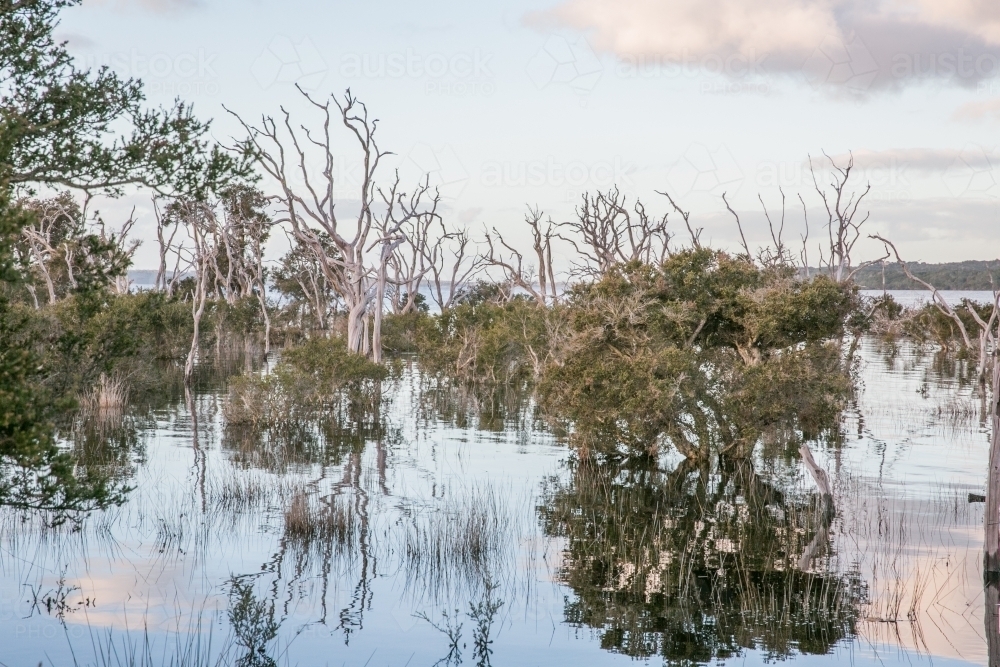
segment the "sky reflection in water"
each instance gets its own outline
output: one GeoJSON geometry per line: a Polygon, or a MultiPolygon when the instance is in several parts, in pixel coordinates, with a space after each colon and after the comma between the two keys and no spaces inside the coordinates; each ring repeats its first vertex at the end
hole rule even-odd
{"type": "Polygon", "coordinates": [[[630,663],[636,656],[658,665],[667,656],[688,664],[727,659],[751,665],[786,655],[801,663],[914,664],[987,664],[981,579],[982,505],[967,503],[968,493],[983,492],[988,439],[972,389],[953,362],[931,352],[867,341],[861,347],[860,392],[843,419],[841,447],[812,444],[817,458],[835,480],[838,514],[829,527],[829,549],[822,544],[803,572],[796,566],[823,522],[812,483],[792,455],[759,455],[747,470],[675,471],[676,457],[667,456],[656,469],[584,469],[559,440],[531,419],[528,406],[514,401],[478,411],[452,392],[423,393],[418,373],[406,372],[384,414],[386,423],[372,439],[304,444],[282,458],[262,456],[223,426],[219,395],[197,397],[198,451],[192,447],[193,420],[183,400],[160,412],[116,460],[130,460],[135,490],[125,507],[89,519],[79,531],[42,529],[37,522],[4,514],[0,542],[0,661],[7,665],[68,664],[91,664],[96,643],[136,641],[146,626],[160,656],[174,654],[177,638],[200,626],[214,653],[223,649],[246,665],[428,665],[455,656],[442,629],[463,625],[458,646],[463,664],[542,665],[630,663]],[[313,500],[303,511],[344,518],[340,537],[304,538],[288,531],[283,509],[297,492],[313,500]]]}

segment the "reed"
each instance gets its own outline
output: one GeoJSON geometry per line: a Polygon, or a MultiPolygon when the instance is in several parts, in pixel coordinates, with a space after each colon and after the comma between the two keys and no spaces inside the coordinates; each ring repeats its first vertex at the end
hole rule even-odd
{"type": "Polygon", "coordinates": [[[358,528],[354,514],[354,510],[347,497],[333,494],[320,496],[303,490],[297,490],[292,496],[284,511],[284,535],[287,540],[305,545],[321,542],[326,543],[333,542],[340,550],[345,550],[355,544],[358,538],[358,528]]]}
{"type": "Polygon", "coordinates": [[[129,386],[125,378],[117,374],[109,375],[102,373],[99,377],[97,382],[92,389],[81,396],[79,402],[82,408],[94,414],[102,414],[118,412],[122,411],[127,404],[129,393],[129,386]]]}

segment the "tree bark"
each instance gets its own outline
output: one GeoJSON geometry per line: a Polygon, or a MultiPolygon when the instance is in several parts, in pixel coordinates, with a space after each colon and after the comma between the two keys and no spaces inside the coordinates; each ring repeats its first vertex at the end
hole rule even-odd
{"type": "Polygon", "coordinates": [[[986,640],[988,652],[988,663],[990,667],[1000,667],[1000,579],[995,577],[988,581],[984,592],[985,606],[984,621],[986,640]]]}
{"type": "Polygon", "coordinates": [[[199,232],[196,221],[192,226],[192,233],[195,238],[196,247],[198,255],[199,270],[196,276],[196,285],[192,300],[193,335],[185,366],[184,383],[189,386],[193,373],[195,360],[198,354],[199,346],[200,324],[205,308],[207,297],[206,281],[208,280],[208,273],[207,260],[205,256],[206,250],[203,246],[204,238],[199,239],[199,232]]]}
{"type": "Polygon", "coordinates": [[[995,352],[993,370],[993,391],[990,403],[991,429],[991,444],[990,448],[984,524],[984,571],[987,575],[1000,576],[1000,364],[995,352]]]}
{"type": "Polygon", "coordinates": [[[798,564],[800,570],[805,571],[809,569],[812,561],[818,554],[827,540],[830,526],[835,515],[835,508],[832,490],[827,473],[816,463],[808,446],[804,443],[799,450],[804,463],[814,480],[820,493],[820,519],[817,533],[803,551],[798,564]]]}

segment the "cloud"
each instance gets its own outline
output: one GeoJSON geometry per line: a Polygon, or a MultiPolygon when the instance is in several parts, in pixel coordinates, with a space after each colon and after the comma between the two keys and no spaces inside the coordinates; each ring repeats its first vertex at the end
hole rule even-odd
{"type": "Polygon", "coordinates": [[[834,15],[818,3],[795,0],[762,0],[752,3],[742,0],[675,0],[667,3],[653,0],[569,0],[549,12],[529,16],[529,22],[538,25],[559,24],[590,32],[591,39],[597,49],[623,56],[645,57],[690,55],[694,57],[723,54],[780,54],[801,62],[827,34],[837,30],[834,15]]]}
{"type": "MultiPolygon", "coordinates": [[[[852,154],[844,154],[831,156],[838,165],[845,165],[852,155],[856,169],[868,170],[879,168],[888,168],[911,169],[924,172],[935,172],[953,169],[957,162],[973,167],[991,168],[994,162],[982,147],[971,146],[961,149],[897,148],[878,151],[868,150],[853,151],[852,154]]],[[[813,158],[817,165],[822,164],[813,158]]]]}
{"type": "Polygon", "coordinates": [[[82,50],[89,50],[96,47],[98,44],[86,36],[74,33],[56,33],[54,36],[57,42],[67,42],[69,49],[82,50]]]}
{"type": "Polygon", "coordinates": [[[944,197],[889,203],[874,202],[872,206],[872,225],[889,234],[889,239],[896,239],[911,244],[923,243],[929,254],[912,258],[924,261],[940,261],[933,244],[940,243],[955,249],[962,248],[966,257],[973,254],[982,259],[991,259],[998,254],[995,239],[1000,210],[997,199],[981,198],[944,197]]]}
{"type": "Polygon", "coordinates": [[[157,13],[168,13],[193,9],[201,6],[202,0],[85,0],[84,5],[93,7],[100,6],[106,6],[116,10],[126,10],[136,8],[157,13]]]}
{"type": "Polygon", "coordinates": [[[975,35],[990,43],[996,44],[1000,43],[1000,5],[992,0],[919,0],[907,2],[896,0],[902,11],[912,10],[915,6],[918,15],[924,22],[945,27],[975,35]]]}
{"type": "Polygon", "coordinates": [[[1000,98],[978,101],[970,101],[960,106],[952,115],[952,120],[965,121],[975,121],[990,117],[994,119],[1000,119],[1000,98]]]}
{"type": "Polygon", "coordinates": [[[612,54],[625,61],[643,63],[664,61],[694,66],[733,77],[752,75],[798,75],[822,87],[845,87],[856,92],[903,86],[918,80],[943,80],[968,87],[1000,73],[1000,3],[988,0],[750,0],[564,0],[552,9],[527,15],[526,23],[542,29],[570,28],[583,32],[598,51],[612,54]]]}

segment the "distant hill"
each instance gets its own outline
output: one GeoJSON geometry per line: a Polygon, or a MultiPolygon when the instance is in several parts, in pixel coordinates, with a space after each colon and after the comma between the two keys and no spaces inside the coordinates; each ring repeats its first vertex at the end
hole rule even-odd
{"type": "Polygon", "coordinates": [[[155,282],[156,276],[158,272],[155,270],[128,270],[128,277],[135,285],[142,286],[152,286],[155,282]]]}
{"type": "MultiPolygon", "coordinates": [[[[968,261],[936,264],[915,262],[907,264],[914,275],[943,290],[991,290],[991,274],[997,287],[1000,287],[1000,259],[990,261],[968,261]]],[[[907,278],[898,264],[887,261],[884,268],[884,285],[887,290],[923,289],[923,287],[907,278]]],[[[863,289],[883,289],[883,269],[881,265],[872,265],[861,270],[855,276],[855,282],[863,289]]]]}
{"type": "MultiPolygon", "coordinates": [[[[127,274],[134,287],[149,289],[155,284],[158,271],[154,270],[134,270],[128,270],[127,274]]],[[[189,272],[186,274],[182,274],[182,277],[193,277],[193,273],[189,272]]],[[[168,279],[172,276],[173,272],[168,270],[167,275],[168,279]]]]}
{"type": "MultiPolygon", "coordinates": [[[[935,264],[914,262],[909,264],[911,270],[914,274],[930,283],[939,289],[948,290],[991,290],[990,274],[1000,288],[1000,259],[991,261],[970,261],[935,264]]],[[[923,289],[920,285],[909,280],[897,264],[887,262],[885,266],[885,288],[892,290],[923,289]]],[[[855,282],[863,289],[882,289],[882,266],[872,265],[858,272],[855,276],[855,282]]],[[[153,270],[130,270],[127,275],[137,287],[149,287],[154,284],[157,271],[153,270]]],[[[813,275],[823,270],[814,268],[809,271],[813,275]]]]}

